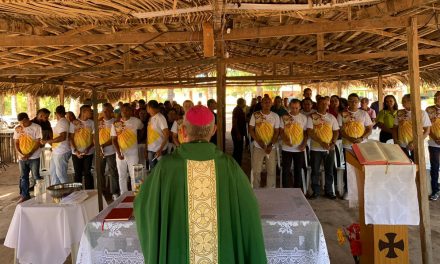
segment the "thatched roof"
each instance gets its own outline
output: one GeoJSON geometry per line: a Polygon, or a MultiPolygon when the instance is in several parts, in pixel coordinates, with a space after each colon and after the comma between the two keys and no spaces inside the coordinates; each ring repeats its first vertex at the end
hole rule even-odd
{"type": "Polygon", "coordinates": [[[216,77],[199,77],[201,73],[215,72],[218,61],[225,62],[228,67],[252,73],[256,76],[227,78],[228,83],[248,85],[257,82],[290,82],[303,83],[362,80],[373,85],[379,74],[390,77],[386,84],[398,81],[407,81],[406,72],[408,68],[406,30],[410,16],[417,17],[419,28],[419,40],[421,76],[426,82],[437,85],[440,72],[440,34],[438,26],[437,12],[440,8],[440,1],[420,0],[253,0],[195,0],[128,0],[124,1],[108,0],[21,1],[5,0],[0,5],[0,91],[10,89],[44,95],[57,95],[60,86],[66,87],[65,94],[75,96],[88,96],[92,87],[99,89],[101,97],[117,98],[124,89],[163,88],[204,86],[215,86],[216,77]],[[213,26],[217,55],[221,45],[225,53],[221,58],[204,56],[204,23],[213,26]]]}

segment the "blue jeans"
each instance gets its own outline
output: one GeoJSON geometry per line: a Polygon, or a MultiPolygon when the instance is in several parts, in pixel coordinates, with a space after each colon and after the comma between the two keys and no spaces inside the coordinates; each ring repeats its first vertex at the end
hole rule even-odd
{"type": "Polygon", "coordinates": [[[430,172],[431,178],[431,182],[432,194],[439,192],[439,186],[438,182],[439,174],[439,166],[440,152],[440,148],[436,147],[434,147],[428,146],[430,158],[431,167],[430,172]]]}
{"type": "Polygon", "coordinates": [[[19,160],[20,182],[20,194],[23,198],[27,199],[30,198],[29,187],[29,174],[32,170],[32,174],[35,180],[37,180],[42,179],[39,172],[40,170],[40,158],[36,158],[38,159],[23,160],[19,160]]]}
{"type": "Polygon", "coordinates": [[[69,151],[63,154],[52,154],[52,157],[50,163],[50,165],[51,185],[63,183],[67,183],[68,181],[67,168],[68,170],[68,162],[71,156],[71,152],[69,151]]]}
{"type": "Polygon", "coordinates": [[[324,163],[325,179],[325,194],[333,194],[333,186],[334,176],[333,172],[334,164],[334,150],[326,151],[315,151],[311,150],[310,153],[311,167],[312,189],[315,194],[320,195],[320,187],[319,183],[320,175],[320,166],[322,161],[324,163]]]}
{"type": "Polygon", "coordinates": [[[75,155],[72,155],[72,159],[75,173],[74,181],[76,182],[83,183],[83,177],[84,179],[84,189],[94,189],[94,179],[91,170],[94,155],[92,154],[90,155],[85,155],[81,158],[79,158],[75,155]]]}

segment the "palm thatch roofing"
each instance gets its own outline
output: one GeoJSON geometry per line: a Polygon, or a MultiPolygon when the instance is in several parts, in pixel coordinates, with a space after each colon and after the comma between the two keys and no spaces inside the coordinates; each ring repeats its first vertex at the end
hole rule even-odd
{"type": "Polygon", "coordinates": [[[400,81],[406,82],[408,66],[407,51],[407,28],[410,17],[416,17],[419,29],[419,41],[421,78],[431,84],[438,85],[440,74],[440,36],[437,13],[440,9],[440,1],[420,0],[198,0],[128,0],[124,1],[108,0],[65,0],[61,1],[47,0],[3,0],[0,5],[0,91],[20,91],[40,95],[57,95],[60,87],[65,87],[65,95],[86,96],[94,89],[98,89],[100,98],[117,99],[126,89],[204,87],[216,85],[215,71],[218,63],[224,63],[230,68],[250,72],[255,76],[225,78],[228,84],[248,86],[258,83],[306,83],[362,80],[374,86],[378,75],[384,75],[387,86],[400,81]],[[205,52],[212,53],[215,41],[215,56],[206,56],[205,52]]]}

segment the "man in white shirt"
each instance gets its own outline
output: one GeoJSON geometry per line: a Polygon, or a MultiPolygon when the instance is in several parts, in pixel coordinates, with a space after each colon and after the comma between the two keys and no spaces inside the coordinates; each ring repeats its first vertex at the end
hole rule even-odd
{"type": "Polygon", "coordinates": [[[82,183],[84,177],[85,189],[94,189],[94,179],[91,170],[94,154],[94,146],[93,135],[95,132],[94,122],[91,120],[93,113],[90,105],[84,105],[80,107],[80,116],[70,124],[69,131],[69,136],[72,152],[72,158],[75,174],[75,182],[79,182],[82,183]]]}
{"type": "MultiPolygon", "coordinates": [[[[393,135],[393,139],[395,144],[399,144],[402,149],[411,160],[414,161],[414,146],[412,130],[411,109],[411,101],[410,94],[405,94],[402,98],[402,104],[404,108],[397,111],[396,117],[394,120],[393,135]]],[[[421,110],[422,114],[423,138],[425,139],[430,133],[431,122],[428,115],[425,111],[421,110]]]]}
{"type": "Polygon", "coordinates": [[[149,168],[150,172],[154,167],[156,163],[160,160],[166,149],[168,143],[169,133],[168,126],[167,122],[165,118],[160,112],[160,108],[158,102],[155,100],[150,100],[147,105],[147,110],[150,115],[147,131],[147,141],[146,156],[148,160],[149,168]]]}
{"type": "Polygon", "coordinates": [[[116,163],[119,176],[119,187],[122,194],[128,191],[127,183],[129,174],[132,180],[134,178],[134,169],[133,165],[139,164],[139,159],[137,139],[137,132],[143,128],[143,125],[140,119],[132,116],[133,112],[130,104],[126,103],[121,108],[121,119],[114,122],[111,128],[111,132],[112,142],[117,156],[116,163]]]}
{"type": "Polygon", "coordinates": [[[185,100],[183,103],[183,112],[179,119],[175,121],[174,122],[171,128],[173,142],[177,147],[181,144],[183,143],[182,126],[184,118],[185,113],[192,107],[194,106],[194,103],[190,100],[185,100]]]}
{"type": "Polygon", "coordinates": [[[66,112],[64,106],[61,105],[56,108],[55,113],[57,119],[57,123],[53,131],[53,138],[48,140],[42,140],[40,144],[44,145],[48,143],[52,145],[52,155],[50,165],[51,184],[67,183],[68,181],[67,168],[68,170],[68,162],[71,156],[71,150],[69,141],[68,136],[70,123],[65,117],[66,112]]]}
{"type": "MultiPolygon", "coordinates": [[[[117,169],[116,160],[116,152],[114,147],[112,143],[111,135],[111,128],[115,120],[113,117],[113,106],[109,103],[104,103],[102,111],[103,115],[103,119],[99,121],[99,141],[100,149],[103,155],[103,159],[101,165],[101,171],[104,172],[107,165],[108,170],[107,170],[109,178],[110,190],[111,195],[112,193],[112,199],[115,200],[119,195],[119,177],[117,169]]],[[[106,181],[102,181],[104,187],[106,181]]],[[[104,190],[108,190],[105,187],[104,190]]]]}
{"type": "Polygon", "coordinates": [[[266,156],[267,183],[267,187],[271,188],[275,188],[276,178],[276,152],[274,144],[277,142],[279,133],[280,119],[276,113],[270,111],[272,104],[270,97],[264,97],[261,104],[262,110],[252,114],[249,124],[249,132],[254,141],[252,160],[252,168],[254,179],[253,184],[254,188],[260,188],[261,172],[264,159],[266,156]]]}
{"type": "Polygon", "coordinates": [[[311,114],[308,118],[307,127],[308,135],[311,139],[311,146],[310,157],[312,185],[313,192],[309,197],[309,199],[317,199],[320,195],[320,187],[319,183],[321,162],[324,162],[325,182],[325,196],[330,199],[336,199],[332,186],[334,179],[334,159],[335,143],[339,134],[339,127],[335,117],[327,112],[329,103],[326,98],[322,97],[317,101],[317,112],[311,114]]]}
{"type": "MultiPolygon", "coordinates": [[[[338,123],[340,127],[340,132],[341,132],[344,155],[344,157],[347,150],[351,150],[353,144],[366,142],[367,138],[371,133],[373,124],[369,115],[365,110],[359,109],[360,97],[355,93],[353,93],[348,96],[348,108],[344,111],[338,115],[338,123]]],[[[347,178],[347,164],[345,164],[345,168],[343,180],[344,182],[344,198],[346,198],[346,194],[348,189],[347,178]]]]}
{"type": "Polygon", "coordinates": [[[21,199],[17,202],[20,203],[29,199],[30,199],[29,186],[29,174],[32,170],[32,174],[35,180],[41,179],[39,172],[40,166],[40,156],[41,152],[40,145],[40,141],[42,137],[42,133],[41,126],[31,122],[27,114],[25,113],[20,113],[17,117],[19,125],[15,128],[13,137],[15,145],[15,148],[19,156],[20,184],[20,193],[21,199]]]}
{"type": "Polygon", "coordinates": [[[283,171],[282,184],[284,188],[301,188],[302,184],[302,171],[305,160],[304,152],[307,144],[308,135],[307,134],[307,117],[300,113],[301,103],[298,99],[292,99],[289,105],[290,112],[281,117],[280,128],[280,134],[282,138],[282,165],[283,171]],[[294,164],[293,177],[291,169],[292,159],[294,164]]]}

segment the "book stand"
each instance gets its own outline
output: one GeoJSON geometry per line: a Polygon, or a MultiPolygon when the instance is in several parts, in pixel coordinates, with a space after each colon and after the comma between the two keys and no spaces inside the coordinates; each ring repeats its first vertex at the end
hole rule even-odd
{"type": "Polygon", "coordinates": [[[364,196],[365,170],[365,166],[375,166],[373,165],[361,165],[355,156],[351,152],[346,152],[346,161],[361,172],[356,175],[358,191],[359,211],[360,237],[361,235],[362,253],[360,260],[360,264],[408,264],[409,260],[408,225],[365,225],[364,196]]]}

